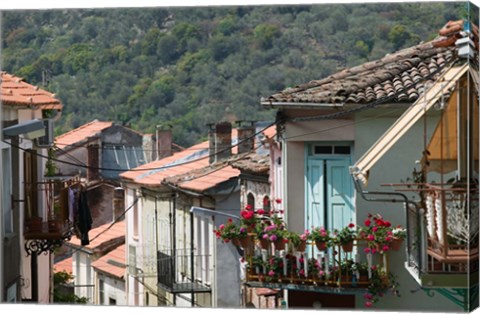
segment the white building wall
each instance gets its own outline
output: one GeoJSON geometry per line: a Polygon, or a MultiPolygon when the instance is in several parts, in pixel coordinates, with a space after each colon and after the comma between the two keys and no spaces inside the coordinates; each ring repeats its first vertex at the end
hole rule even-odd
{"type": "Polygon", "coordinates": [[[93,269],[91,266],[91,256],[83,251],[76,251],[72,256],[72,274],[74,277],[74,283],[75,285],[74,292],[77,296],[82,297],[88,298],[88,303],[92,305],[95,301],[94,296],[94,276],[93,269]]]}
{"type": "Polygon", "coordinates": [[[111,299],[115,300],[115,304],[120,306],[127,305],[126,287],[125,280],[105,275],[100,272],[95,271],[96,276],[97,280],[97,292],[95,304],[102,305],[110,305],[111,299]],[[100,280],[104,281],[104,289],[103,293],[104,295],[103,299],[103,303],[101,303],[100,298],[100,292],[98,289],[100,280]]]}

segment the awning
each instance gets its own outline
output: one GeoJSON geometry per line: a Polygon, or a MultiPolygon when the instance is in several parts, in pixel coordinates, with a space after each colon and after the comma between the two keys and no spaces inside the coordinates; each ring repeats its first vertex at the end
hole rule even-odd
{"type": "Polygon", "coordinates": [[[442,97],[444,92],[452,88],[455,84],[469,68],[468,63],[458,67],[452,67],[441,76],[416,102],[405,111],[402,115],[373,145],[350,169],[351,174],[358,180],[362,181],[363,185],[367,185],[369,171],[373,166],[400,138],[442,97]]]}

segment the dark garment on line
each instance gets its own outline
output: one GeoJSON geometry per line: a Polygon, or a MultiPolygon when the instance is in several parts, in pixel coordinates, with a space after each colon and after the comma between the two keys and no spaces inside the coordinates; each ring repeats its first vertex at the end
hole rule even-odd
{"type": "Polygon", "coordinates": [[[88,233],[91,230],[93,222],[90,209],[88,205],[87,196],[86,191],[81,191],[80,193],[78,205],[78,217],[79,219],[78,224],[79,230],[81,234],[81,245],[87,245],[90,243],[88,233]]]}

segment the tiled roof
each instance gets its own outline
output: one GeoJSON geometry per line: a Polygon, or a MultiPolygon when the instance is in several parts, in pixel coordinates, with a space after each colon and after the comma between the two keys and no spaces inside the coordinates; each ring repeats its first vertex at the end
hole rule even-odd
{"type": "Polygon", "coordinates": [[[0,99],[4,105],[38,106],[44,109],[61,109],[64,107],[59,100],[55,98],[55,95],[36,86],[24,82],[22,78],[4,72],[0,72],[1,84],[1,94],[0,99]]]}
{"type": "Polygon", "coordinates": [[[187,172],[179,175],[166,178],[164,182],[180,188],[198,192],[203,192],[221,183],[228,181],[229,179],[237,177],[240,173],[239,169],[235,169],[226,162],[221,162],[187,172]]]}
{"type": "MultiPolygon", "coordinates": [[[[129,181],[146,186],[160,186],[165,178],[176,176],[198,169],[209,166],[208,154],[209,156],[209,144],[207,140],[201,143],[169,156],[156,161],[151,162],[121,174],[120,177],[129,181]]],[[[232,129],[232,139],[236,138],[237,134],[236,130],[232,129]]],[[[232,153],[236,154],[236,148],[233,148],[232,153]]]]}
{"type": "Polygon", "coordinates": [[[230,163],[233,167],[240,170],[240,171],[255,174],[268,174],[270,169],[270,155],[261,155],[254,153],[252,153],[247,155],[243,158],[230,163]]]}
{"type": "Polygon", "coordinates": [[[54,268],[55,272],[62,272],[72,273],[72,257],[69,257],[65,259],[54,264],[54,268]]]}
{"type": "Polygon", "coordinates": [[[126,269],[122,266],[126,264],[125,251],[125,244],[123,244],[108,253],[92,263],[92,267],[99,271],[113,276],[122,279],[124,278],[126,269]]]}
{"type": "MultiPolygon", "coordinates": [[[[353,103],[362,104],[369,103],[390,96],[389,102],[414,102],[422,94],[426,84],[433,82],[441,73],[431,74],[455,59],[455,42],[459,36],[459,31],[463,29],[463,21],[456,21],[451,23],[440,31],[441,36],[430,42],[424,43],[387,55],[381,59],[365,63],[361,65],[346,69],[323,79],[311,81],[292,88],[288,88],[267,98],[262,98],[262,105],[290,104],[301,106],[302,103],[325,104],[353,103]]],[[[478,27],[476,35],[478,40],[478,27]]]]}
{"type": "MultiPolygon", "coordinates": [[[[90,243],[82,248],[88,249],[94,252],[100,252],[111,249],[111,246],[117,246],[125,241],[125,221],[122,220],[115,223],[112,227],[110,223],[108,223],[100,226],[89,231],[89,235],[90,243]]],[[[74,235],[69,242],[69,244],[75,247],[81,247],[81,241],[74,235]]]]}
{"type": "Polygon", "coordinates": [[[114,124],[111,122],[104,122],[96,120],[90,122],[68,132],[58,136],[54,139],[56,143],[59,148],[64,148],[68,146],[73,144],[78,143],[84,140],[97,135],[101,131],[112,126],[114,124]]]}

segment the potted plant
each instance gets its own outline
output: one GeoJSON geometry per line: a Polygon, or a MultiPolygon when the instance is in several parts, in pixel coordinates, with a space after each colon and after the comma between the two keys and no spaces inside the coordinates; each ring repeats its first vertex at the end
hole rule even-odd
{"type": "Polygon", "coordinates": [[[306,248],[307,240],[309,237],[310,233],[308,229],[303,232],[305,233],[299,234],[295,232],[288,232],[287,237],[289,241],[297,252],[305,252],[306,248]]]}
{"type": "Polygon", "coordinates": [[[310,239],[315,242],[315,246],[316,245],[318,250],[323,251],[327,249],[330,241],[331,241],[331,239],[329,230],[328,230],[323,227],[312,227],[312,230],[310,234],[310,239]]]}
{"type": "Polygon", "coordinates": [[[368,292],[364,294],[365,306],[370,308],[374,303],[378,302],[380,297],[382,297],[389,289],[394,295],[399,296],[399,292],[398,290],[399,284],[395,275],[390,272],[386,272],[383,268],[374,265],[372,268],[372,275],[370,279],[370,283],[368,287],[368,292]]]}
{"type": "Polygon", "coordinates": [[[390,249],[390,243],[393,239],[392,227],[390,222],[386,220],[379,214],[373,215],[369,213],[367,218],[364,222],[364,227],[361,227],[360,234],[367,242],[368,247],[365,252],[377,253],[375,252],[384,253],[390,249]]]}
{"type": "Polygon", "coordinates": [[[267,224],[264,228],[262,238],[271,242],[274,243],[276,249],[279,250],[283,250],[285,249],[285,245],[288,241],[288,232],[285,228],[283,224],[267,224]]]}
{"type": "Polygon", "coordinates": [[[353,246],[356,235],[355,225],[351,222],[349,225],[343,228],[338,232],[337,233],[337,238],[340,245],[341,245],[344,252],[352,252],[353,250],[353,246]]]}
{"type": "Polygon", "coordinates": [[[399,224],[397,227],[392,230],[392,233],[393,239],[391,243],[391,249],[396,251],[400,250],[400,248],[403,242],[407,235],[406,229],[401,227],[399,224]]]}
{"type": "Polygon", "coordinates": [[[232,219],[230,218],[229,218],[226,224],[222,224],[218,227],[219,228],[214,230],[215,236],[216,234],[217,239],[221,239],[224,243],[229,243],[231,240],[235,245],[240,246],[240,242],[239,239],[247,237],[247,233],[245,228],[243,227],[239,227],[235,224],[234,224],[232,219]]]}

